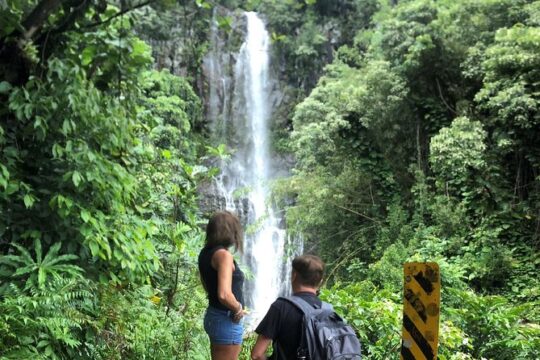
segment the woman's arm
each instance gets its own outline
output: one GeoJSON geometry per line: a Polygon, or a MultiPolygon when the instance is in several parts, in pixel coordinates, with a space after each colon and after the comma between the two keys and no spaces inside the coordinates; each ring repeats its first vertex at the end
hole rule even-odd
{"type": "Polygon", "coordinates": [[[232,292],[232,276],[234,264],[232,254],[228,251],[224,249],[221,249],[216,251],[212,257],[211,262],[212,267],[217,270],[218,276],[217,294],[219,302],[231,310],[234,314],[238,314],[242,309],[242,304],[237,300],[232,292]]]}

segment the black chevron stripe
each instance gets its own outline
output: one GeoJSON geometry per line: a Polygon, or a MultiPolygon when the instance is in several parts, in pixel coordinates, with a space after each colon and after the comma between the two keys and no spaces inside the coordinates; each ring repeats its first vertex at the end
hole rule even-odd
{"type": "Polygon", "coordinates": [[[414,277],[417,282],[428,295],[430,295],[433,290],[433,285],[429,279],[425,277],[422,271],[421,270],[418,274],[414,275],[414,277]]]}
{"type": "Polygon", "coordinates": [[[409,349],[403,346],[403,344],[402,343],[401,352],[401,353],[403,360],[416,360],[414,356],[409,349]]]}
{"type": "Polygon", "coordinates": [[[406,289],[405,294],[405,298],[412,308],[414,308],[417,313],[423,321],[425,323],[427,320],[426,310],[425,306],[422,302],[419,297],[415,295],[411,289],[406,289]]]}
{"type": "Polygon", "coordinates": [[[434,355],[433,350],[427,340],[423,336],[422,334],[408,316],[404,313],[403,324],[405,329],[407,330],[414,340],[426,358],[428,360],[434,360],[434,355]]]}

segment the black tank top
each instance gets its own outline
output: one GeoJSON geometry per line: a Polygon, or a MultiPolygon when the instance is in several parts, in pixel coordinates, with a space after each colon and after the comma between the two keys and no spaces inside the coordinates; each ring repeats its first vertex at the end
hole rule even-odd
{"type": "MultiPolygon", "coordinates": [[[[209,305],[216,308],[224,310],[231,310],[219,302],[217,294],[217,271],[212,267],[211,262],[212,257],[215,252],[220,249],[226,249],[225,247],[221,246],[210,247],[206,246],[201,251],[198,258],[198,265],[202,280],[208,293],[209,305]]],[[[231,286],[232,292],[237,300],[245,306],[242,289],[244,280],[244,275],[235,260],[233,260],[235,268],[232,275],[232,282],[231,286]]]]}

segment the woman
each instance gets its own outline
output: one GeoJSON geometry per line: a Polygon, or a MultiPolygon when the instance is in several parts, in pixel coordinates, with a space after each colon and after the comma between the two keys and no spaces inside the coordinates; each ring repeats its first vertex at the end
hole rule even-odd
{"type": "Polygon", "coordinates": [[[212,360],[237,360],[240,352],[243,332],[243,323],[242,319],[245,314],[242,304],[243,300],[242,288],[244,276],[229,250],[234,244],[235,250],[242,251],[242,229],[238,218],[233,214],[227,211],[222,211],[214,214],[208,222],[206,230],[206,243],[199,255],[198,264],[202,282],[208,295],[209,303],[204,320],[204,327],[210,339],[212,360]]]}

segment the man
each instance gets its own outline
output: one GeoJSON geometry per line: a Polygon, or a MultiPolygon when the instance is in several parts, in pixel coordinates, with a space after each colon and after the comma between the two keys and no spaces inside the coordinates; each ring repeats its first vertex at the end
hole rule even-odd
{"type": "MultiPolygon", "coordinates": [[[[290,360],[297,359],[297,351],[299,347],[302,328],[303,313],[294,305],[288,301],[283,299],[277,299],[271,306],[269,310],[255,331],[259,335],[250,356],[254,360],[266,360],[267,358],[265,354],[268,347],[273,341],[273,353],[270,359],[279,360],[290,360]]],[[[291,283],[293,295],[300,297],[316,308],[320,308],[322,303],[317,294],[318,289],[321,284],[324,270],[324,263],[319,257],[311,255],[304,255],[294,258],[292,265],[291,283]]]]}

